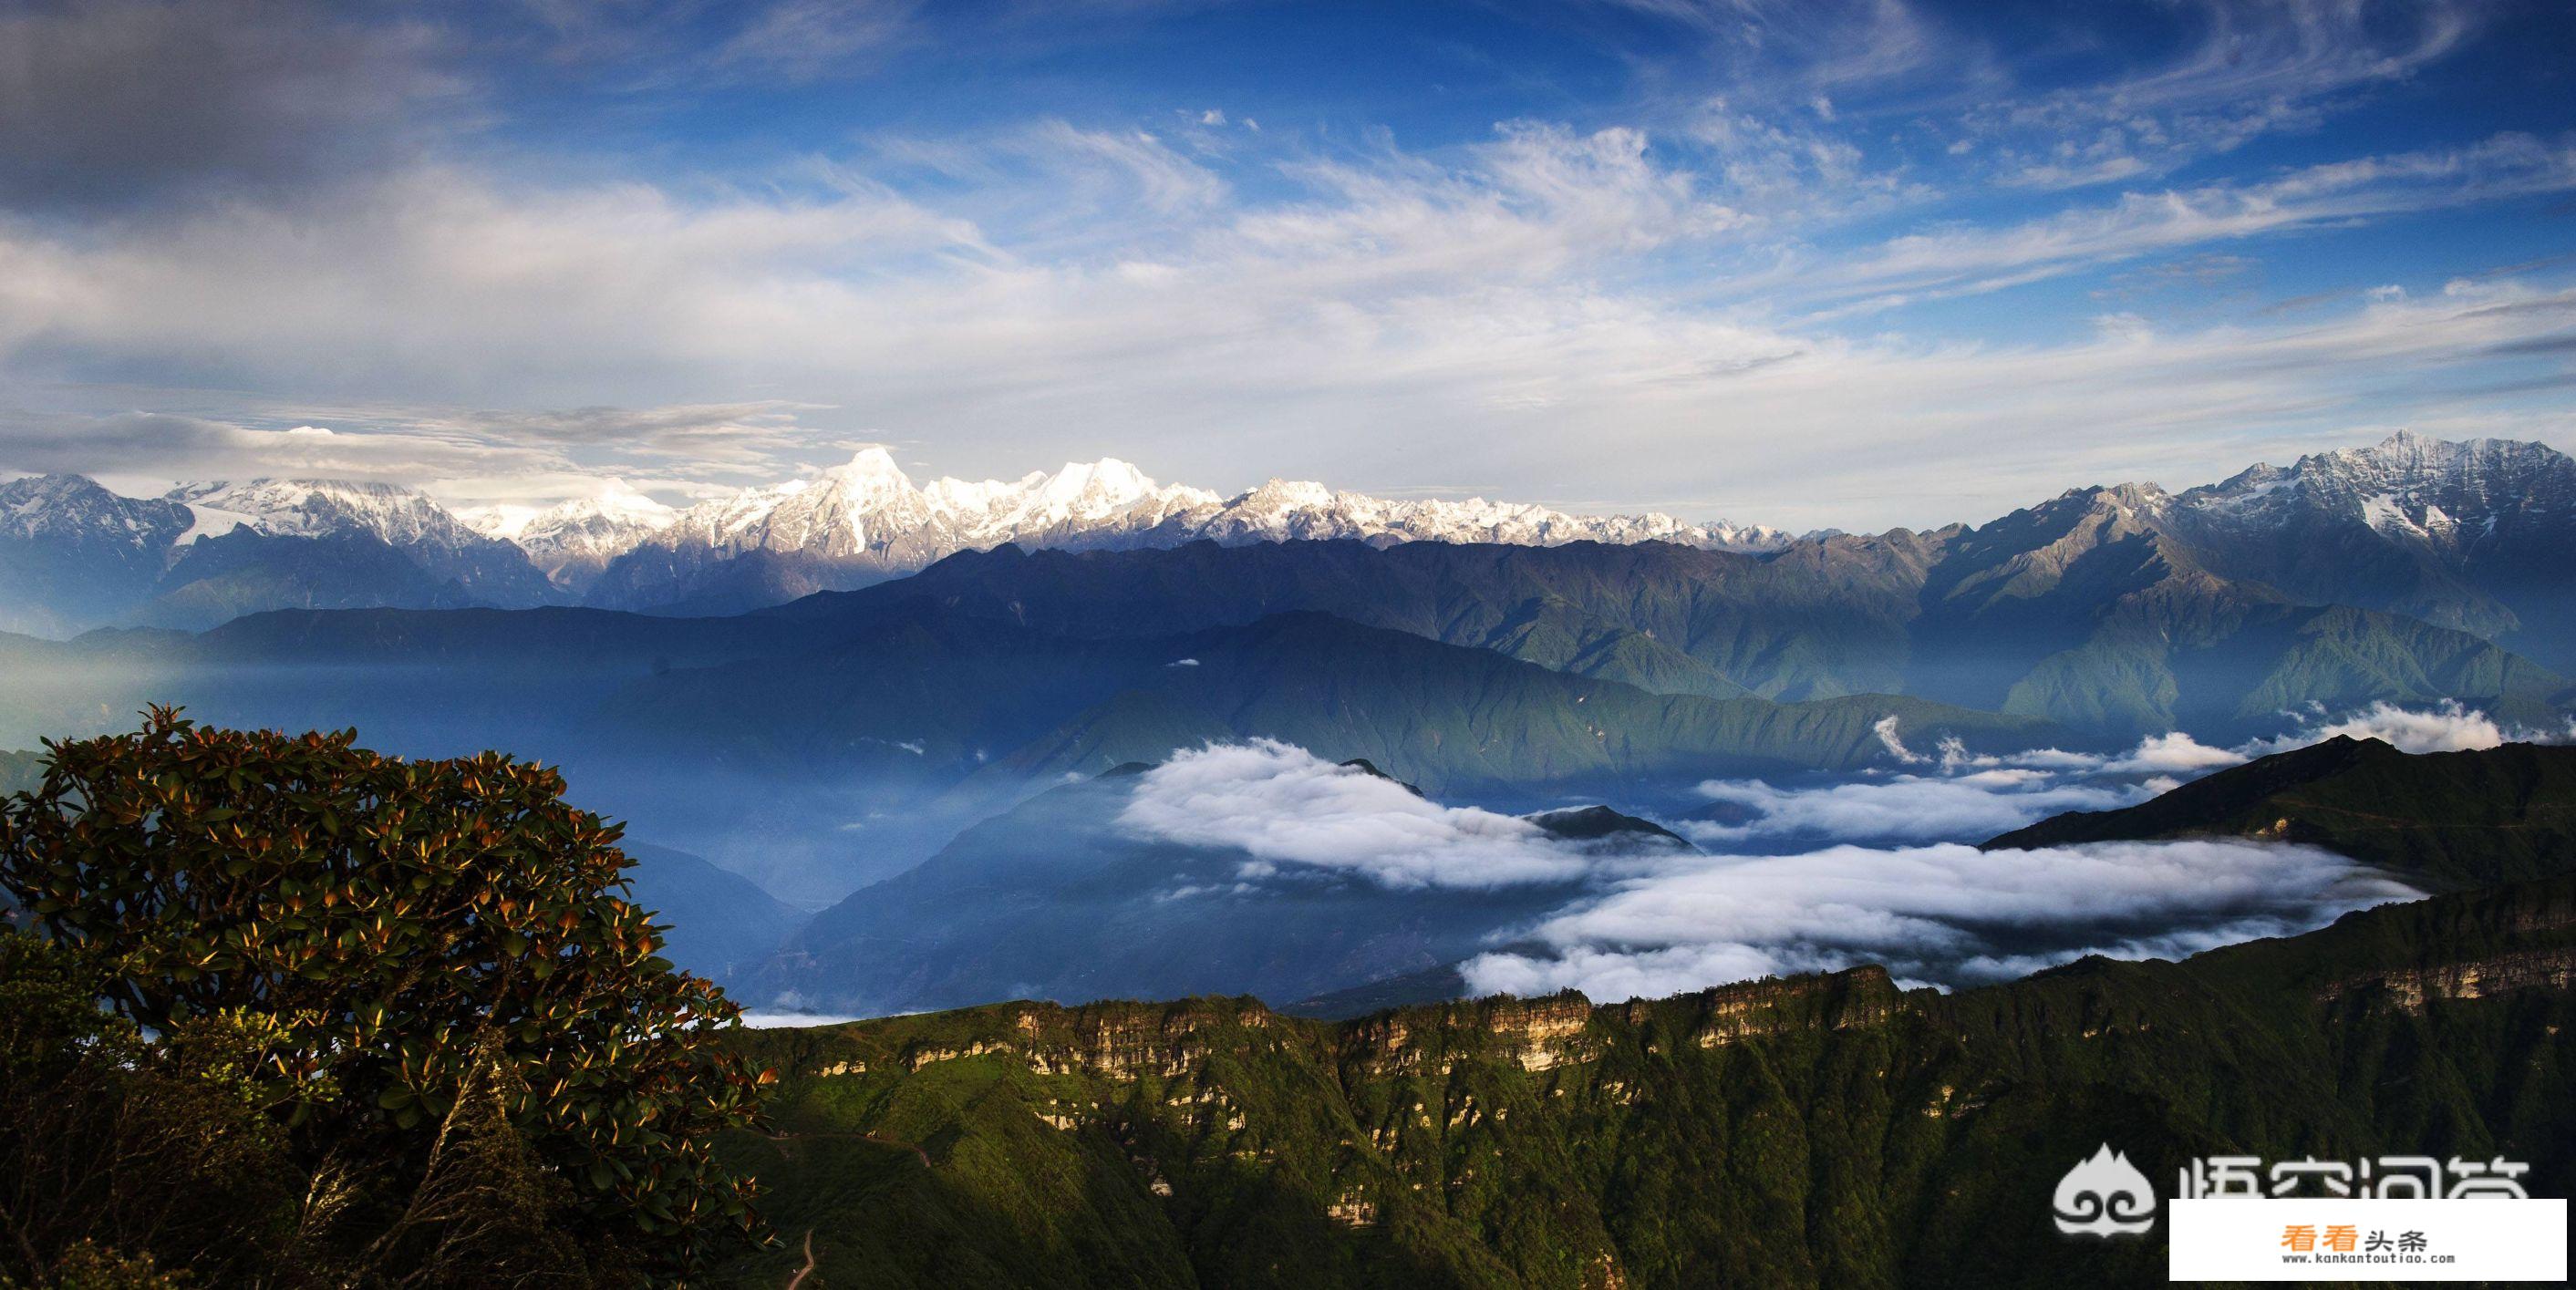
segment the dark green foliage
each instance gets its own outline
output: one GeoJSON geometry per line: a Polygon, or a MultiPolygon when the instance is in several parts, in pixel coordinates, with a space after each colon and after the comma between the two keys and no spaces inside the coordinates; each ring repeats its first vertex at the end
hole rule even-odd
{"type": "Polygon", "coordinates": [[[2247,837],[2320,846],[2440,891],[2454,891],[2567,873],[2576,867],[2576,747],[2512,744],[2492,749],[2410,756],[2379,740],[2340,737],[2212,774],[2135,806],[2112,811],[2066,813],[1995,838],[1985,847],[2025,849],[2103,841],[2215,836],[2247,837]]]}
{"type": "Polygon", "coordinates": [[[169,1043],[148,1043],[130,1021],[101,1009],[97,1000],[105,975],[93,955],[0,927],[0,1285],[153,1286],[150,1264],[191,1269],[209,1285],[244,1280],[285,1256],[294,1240],[290,1159],[283,1135],[254,1105],[256,1094],[242,1072],[240,1037],[220,1021],[193,1022],[169,1043]]]}
{"type": "Polygon", "coordinates": [[[10,800],[0,821],[0,882],[35,925],[99,972],[95,994],[179,1053],[213,1032],[245,1103],[274,1123],[310,1194],[298,1223],[337,1256],[380,1266],[414,1243],[406,1217],[427,1206],[442,1249],[468,1224],[434,1197],[472,1160],[513,1217],[577,1239],[593,1265],[679,1276],[751,1227],[747,1185],[708,1156],[713,1134],[754,1118],[755,1076],[713,1042],[736,1010],[711,984],[672,971],[646,912],[625,901],[615,828],[562,802],[556,773],[494,754],[447,762],[404,762],[353,747],[351,737],[208,730],[157,708],[141,732],[53,746],[41,785],[10,800]],[[543,1199],[513,1189],[542,1173],[543,1199]]]}
{"type": "Polygon", "coordinates": [[[2161,1181],[2194,1156],[2246,1152],[2270,1159],[2426,1152],[2529,1160],[2531,1194],[2564,1196],[2576,1182],[2575,878],[2358,913],[2323,931],[2167,963],[2083,962],[2012,984],[1949,995],[1899,991],[1876,969],[1735,986],[1662,1001],[1595,1007],[1575,996],[1412,1007],[1343,1023],[1300,1022],[1244,998],[1079,1007],[1014,1004],[740,1038],[756,1060],[785,1070],[775,1138],[734,1135],[727,1156],[772,1182],[783,1246],[738,1269],[741,1284],[769,1283],[801,1263],[804,1234],[829,1285],[1940,1286],[2163,1284],[2162,1241],[2064,1238],[2049,1221],[2050,1194],[2065,1169],[2108,1141],[2161,1181]]]}
{"type": "Polygon", "coordinates": [[[85,1240],[72,1247],[44,1273],[25,1283],[0,1272],[0,1290],[94,1290],[188,1290],[199,1283],[187,1272],[164,1272],[151,1255],[132,1255],[85,1240]]]}
{"type": "Polygon", "coordinates": [[[470,1269],[480,1283],[516,1286],[581,1286],[593,1283],[595,1271],[617,1270],[627,1256],[615,1247],[584,1250],[558,1218],[575,1204],[574,1184],[539,1158],[512,1113],[527,1091],[498,1038],[487,1032],[473,1054],[427,1153],[419,1183],[398,1215],[369,1246],[370,1261],[394,1268],[431,1267],[470,1269]]]}

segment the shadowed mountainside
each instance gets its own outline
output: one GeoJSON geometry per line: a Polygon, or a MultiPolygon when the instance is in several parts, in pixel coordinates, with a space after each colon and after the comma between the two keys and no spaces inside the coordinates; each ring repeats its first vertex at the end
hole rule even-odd
{"type": "Polygon", "coordinates": [[[811,623],[858,618],[913,600],[1090,639],[1246,623],[1287,611],[1314,611],[1661,692],[1799,699],[1883,692],[2049,720],[2107,738],[2185,728],[2227,739],[2272,728],[2285,709],[2460,698],[2523,724],[2553,725],[2566,680],[2478,636],[2387,611],[2298,601],[2266,586],[2211,574],[2136,490],[2085,490],[1979,528],[1815,538],[1765,556],[1652,544],[1539,548],[1415,544],[1383,550],[1348,541],[1108,552],[998,551],[959,554],[904,581],[806,599],[768,613],[811,623]]]}
{"type": "Polygon", "coordinates": [[[2576,747],[2515,744],[2484,750],[2408,755],[2380,740],[2339,737],[2223,770],[2130,808],[2058,815],[1992,839],[1984,847],[2026,849],[2106,841],[2228,836],[2306,844],[2334,851],[2435,890],[2459,890],[2566,873],[2576,865],[2576,747]]]}

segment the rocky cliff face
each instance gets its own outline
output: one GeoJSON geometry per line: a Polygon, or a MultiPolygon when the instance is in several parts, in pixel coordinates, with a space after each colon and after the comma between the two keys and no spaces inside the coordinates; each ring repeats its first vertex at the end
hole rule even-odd
{"type": "Polygon", "coordinates": [[[1339,1024],[1281,1016],[1254,999],[1193,999],[1170,1004],[1017,1004],[952,1014],[935,1037],[870,1026],[830,1032],[827,1045],[807,1069],[817,1075],[864,1073],[870,1069],[916,1072],[941,1063],[995,1055],[1038,1075],[1093,1077],[1117,1081],[1188,1079],[1203,1076],[1215,1055],[1237,1045],[1320,1056],[1375,1076],[1449,1071],[1465,1060],[1502,1060],[1533,1074],[1591,1063],[1648,1028],[1675,1033],[1698,1049],[1796,1033],[1829,1033],[1889,1025],[1907,1004],[1884,968],[1870,965],[1839,973],[1742,983],[1656,1001],[1601,1006],[1573,993],[1535,999],[1500,997],[1402,1009],[1339,1024]]]}
{"type": "Polygon", "coordinates": [[[2349,998],[2421,1014],[2430,1002],[2490,999],[2522,991],[2563,991],[2576,987],[2576,948],[2530,951],[2358,975],[2332,982],[2319,992],[2320,999],[2331,1002],[2349,998]]]}

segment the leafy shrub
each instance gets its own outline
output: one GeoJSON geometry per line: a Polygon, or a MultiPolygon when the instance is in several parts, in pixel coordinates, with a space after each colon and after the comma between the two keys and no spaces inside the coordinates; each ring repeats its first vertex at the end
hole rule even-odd
{"type": "Polygon", "coordinates": [[[716,1042],[738,1011],[712,983],[674,971],[646,912],[625,901],[617,828],[564,802],[558,773],[495,753],[445,761],[406,761],[354,747],[354,733],[289,735],[205,728],[156,707],[138,732],[49,745],[42,783],[0,809],[0,884],[47,936],[96,966],[101,994],[116,1013],[186,1051],[215,1068],[279,1128],[313,1182],[300,1221],[379,1261],[414,1247],[449,1248],[458,1219],[419,1220],[457,1133],[481,1143],[466,1156],[519,1171],[525,1195],[592,1263],[655,1279],[679,1279],[756,1230],[749,1184],[709,1157],[718,1131],[754,1122],[763,1081],[716,1042]]]}

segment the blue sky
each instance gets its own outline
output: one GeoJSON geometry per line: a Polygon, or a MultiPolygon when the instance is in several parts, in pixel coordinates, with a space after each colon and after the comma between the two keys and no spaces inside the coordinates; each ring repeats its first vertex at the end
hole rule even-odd
{"type": "Polygon", "coordinates": [[[0,8],[0,471],[83,470],[133,488],[182,477],[291,473],[398,479],[460,504],[559,499],[616,474],[676,501],[796,474],[881,442],[922,475],[1002,476],[1113,454],[1166,478],[1230,490],[1282,475],[1382,493],[1460,495],[1848,529],[1984,518],[2075,484],[2145,477],[2178,486],[2395,429],[2576,441],[2576,20],[2564,4],[1582,0],[1558,4],[893,3],[363,5],[99,1],[0,8]]]}

